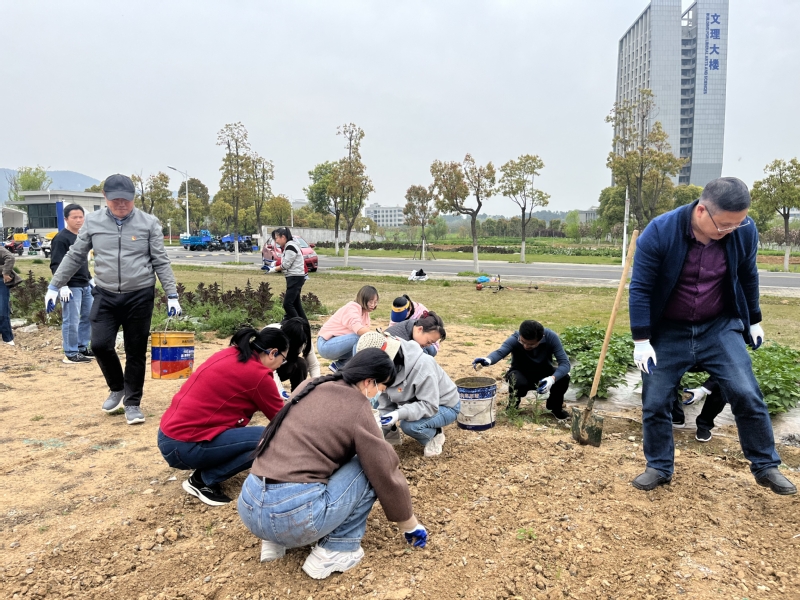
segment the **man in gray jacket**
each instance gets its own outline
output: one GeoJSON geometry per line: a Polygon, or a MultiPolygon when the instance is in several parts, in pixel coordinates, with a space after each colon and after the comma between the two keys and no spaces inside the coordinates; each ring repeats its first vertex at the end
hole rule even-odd
{"type": "Polygon", "coordinates": [[[123,407],[128,425],[145,422],[145,418],[140,408],[145,374],[147,345],[155,296],[156,274],[168,298],[168,314],[181,315],[175,281],[164,246],[162,228],[157,218],[134,207],[135,188],[130,178],[119,173],[106,178],[103,189],[108,208],[88,214],[75,242],[63,259],[50,282],[45,299],[47,313],[54,309],[58,293],[80,267],[90,250],[95,250],[95,286],[92,292],[94,300],[90,316],[91,328],[91,346],[111,392],[101,407],[104,412],[112,413],[123,407]],[[121,326],[123,330],[126,363],[124,373],[115,349],[115,339],[121,326]]]}

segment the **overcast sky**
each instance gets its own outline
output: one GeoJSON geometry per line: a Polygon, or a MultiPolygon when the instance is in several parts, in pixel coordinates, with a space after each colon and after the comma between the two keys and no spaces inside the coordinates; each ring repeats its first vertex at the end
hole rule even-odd
{"type": "MultiPolygon", "coordinates": [[[[363,157],[377,190],[370,200],[386,205],[403,204],[408,185],[430,183],[429,165],[434,159],[461,160],[468,151],[481,163],[493,161],[496,167],[524,153],[540,154],[546,166],[536,185],[551,194],[551,209],[588,208],[610,180],[605,164],[612,134],[604,119],[614,101],[617,41],[648,3],[644,0],[346,1],[182,0],[0,1],[0,168],[40,164],[48,168],[77,171],[101,179],[114,172],[151,174],[172,164],[205,182],[214,193],[218,186],[222,150],[215,145],[217,131],[226,123],[240,121],[248,128],[253,149],[275,162],[274,192],[301,199],[312,166],[344,154],[336,126],[353,121],[364,129],[363,157]]],[[[731,0],[726,131],[723,174],[738,176],[751,185],[771,159],[799,156],[800,4],[797,0],[731,0]]],[[[500,196],[484,205],[489,214],[513,214],[515,206],[500,196]]],[[[176,190],[181,177],[169,170],[176,190]]]]}

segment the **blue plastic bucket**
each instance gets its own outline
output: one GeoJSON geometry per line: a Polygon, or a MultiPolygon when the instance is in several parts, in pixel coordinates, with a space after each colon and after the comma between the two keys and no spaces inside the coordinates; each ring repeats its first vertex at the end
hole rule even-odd
{"type": "Polygon", "coordinates": [[[495,399],[497,388],[495,379],[487,377],[468,377],[455,380],[460,400],[461,408],[457,418],[457,426],[462,429],[476,431],[482,431],[494,427],[496,423],[496,406],[495,399]]]}

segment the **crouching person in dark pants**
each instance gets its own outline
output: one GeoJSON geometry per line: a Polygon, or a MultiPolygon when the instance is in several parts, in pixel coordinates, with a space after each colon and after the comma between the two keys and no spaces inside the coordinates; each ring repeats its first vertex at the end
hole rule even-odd
{"type": "Polygon", "coordinates": [[[509,395],[515,398],[515,406],[519,406],[520,402],[530,391],[537,390],[539,394],[550,393],[545,406],[558,419],[566,419],[570,415],[563,407],[565,394],[569,384],[570,363],[558,335],[534,320],[527,320],[522,322],[518,331],[511,335],[498,350],[491,353],[488,357],[476,358],[473,362],[473,367],[494,365],[511,353],[511,367],[504,377],[509,385],[509,395]],[[553,366],[554,357],[558,366],[553,366]]]}
{"type": "Polygon", "coordinates": [[[211,506],[224,505],[232,500],[221,490],[220,483],[249,468],[253,461],[253,454],[264,431],[264,427],[247,426],[256,411],[260,411],[271,421],[284,405],[272,374],[285,362],[290,341],[280,329],[266,328],[259,332],[246,326],[235,333],[228,348],[214,354],[195,371],[183,385],[162,418],[158,434],[158,445],[163,457],[171,467],[185,470],[194,469],[193,474],[182,484],[185,491],[211,506]]]}
{"type": "Polygon", "coordinates": [[[91,347],[111,392],[101,407],[104,412],[113,413],[123,407],[128,425],[145,422],[145,418],[140,408],[145,377],[147,345],[155,295],[155,281],[157,275],[168,298],[168,314],[181,315],[175,281],[164,246],[162,226],[157,218],[134,207],[135,188],[130,178],[117,174],[106,178],[103,189],[107,207],[87,215],[75,241],[61,261],[49,284],[45,302],[47,313],[54,309],[60,291],[83,265],[90,249],[95,253],[95,286],[92,292],[94,300],[90,314],[91,330],[91,347]],[[123,330],[126,364],[124,373],[115,349],[116,336],[121,326],[123,330]]]}

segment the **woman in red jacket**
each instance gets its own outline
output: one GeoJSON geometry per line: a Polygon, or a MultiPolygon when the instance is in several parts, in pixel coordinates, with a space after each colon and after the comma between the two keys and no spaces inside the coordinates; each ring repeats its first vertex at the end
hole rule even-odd
{"type": "Polygon", "coordinates": [[[232,499],[223,493],[220,483],[249,468],[253,461],[253,453],[265,428],[260,426],[247,427],[254,413],[259,410],[271,421],[284,404],[272,374],[285,362],[290,342],[281,330],[269,327],[258,331],[246,326],[235,333],[228,348],[214,354],[195,371],[183,385],[162,417],[158,434],[158,447],[170,467],[195,471],[183,484],[184,490],[209,505],[217,506],[229,503],[232,499]]]}

